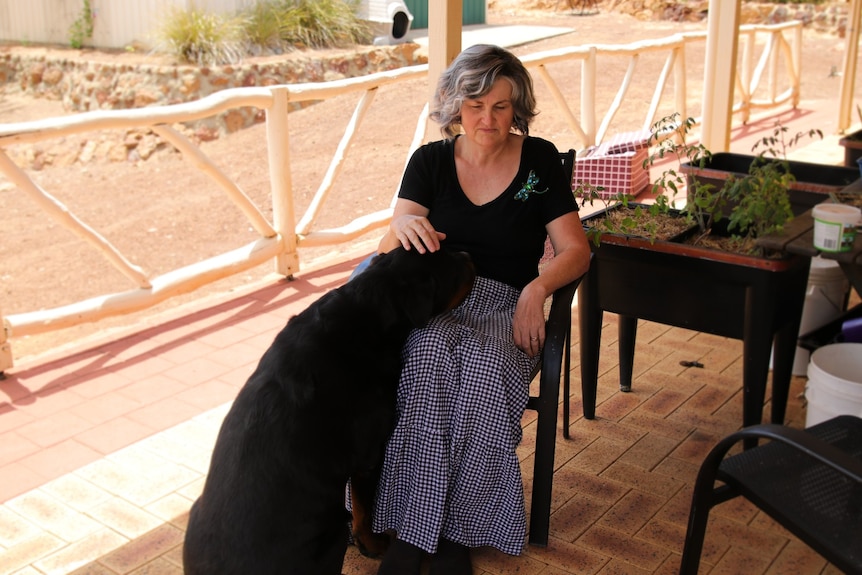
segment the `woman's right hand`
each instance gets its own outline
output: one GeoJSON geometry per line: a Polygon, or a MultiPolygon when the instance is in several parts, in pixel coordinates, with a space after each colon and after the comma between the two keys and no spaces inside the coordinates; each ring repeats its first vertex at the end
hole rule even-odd
{"type": "Polygon", "coordinates": [[[390,224],[390,231],[405,249],[410,250],[413,246],[419,253],[434,252],[440,249],[440,242],[445,239],[446,234],[435,230],[431,223],[425,216],[410,214],[403,214],[393,218],[390,224]]]}

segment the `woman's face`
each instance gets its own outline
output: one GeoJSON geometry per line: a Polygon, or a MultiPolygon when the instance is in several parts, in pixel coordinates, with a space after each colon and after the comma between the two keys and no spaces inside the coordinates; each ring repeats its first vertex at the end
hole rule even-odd
{"type": "Polygon", "coordinates": [[[467,138],[476,143],[483,146],[500,145],[506,141],[514,120],[514,111],[511,100],[512,90],[512,84],[506,78],[498,78],[494,83],[488,93],[476,99],[466,99],[461,107],[461,124],[467,138]]]}

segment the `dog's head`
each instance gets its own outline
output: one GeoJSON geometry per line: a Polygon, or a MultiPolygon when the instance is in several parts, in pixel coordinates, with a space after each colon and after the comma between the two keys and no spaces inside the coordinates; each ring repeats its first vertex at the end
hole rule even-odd
{"type": "Polygon", "coordinates": [[[468,253],[442,250],[421,254],[414,250],[399,248],[375,257],[368,268],[353,281],[362,281],[368,284],[367,289],[376,289],[389,300],[397,312],[407,317],[413,327],[422,327],[435,315],[454,308],[464,300],[471,289],[475,278],[475,269],[468,253]]]}

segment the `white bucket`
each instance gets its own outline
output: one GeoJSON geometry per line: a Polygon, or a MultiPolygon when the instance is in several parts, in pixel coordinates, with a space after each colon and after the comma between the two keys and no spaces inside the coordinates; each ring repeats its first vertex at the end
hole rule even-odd
{"type": "MultiPolygon", "coordinates": [[[[800,324],[799,336],[819,328],[842,315],[845,309],[850,286],[846,276],[836,261],[822,258],[818,256],[811,259],[807,288],[800,324]]],[[[796,347],[792,371],[793,375],[804,376],[807,372],[810,352],[802,347],[796,347]]]]}
{"type": "Polygon", "coordinates": [[[837,416],[846,414],[862,417],[862,343],[837,343],[821,347],[812,354],[808,369],[808,381],[805,393],[807,403],[806,428],[837,416]]]}
{"type": "Polygon", "coordinates": [[[854,206],[832,203],[822,203],[812,207],[813,227],[813,244],[815,248],[828,252],[842,252],[851,250],[855,242],[856,227],[862,218],[862,210],[854,206]]]}

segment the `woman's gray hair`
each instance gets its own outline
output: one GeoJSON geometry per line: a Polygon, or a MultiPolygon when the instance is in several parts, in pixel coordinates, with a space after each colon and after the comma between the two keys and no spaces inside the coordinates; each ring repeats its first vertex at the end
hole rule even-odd
{"type": "Polygon", "coordinates": [[[507,50],[493,45],[475,45],[462,51],[441,75],[437,87],[430,117],[439,124],[444,135],[452,138],[460,132],[461,108],[466,99],[477,99],[487,94],[497,79],[505,77],[512,85],[511,101],[514,113],[513,128],[524,135],[529,134],[529,124],[537,114],[532,78],[519,59],[507,50]]]}

